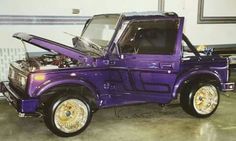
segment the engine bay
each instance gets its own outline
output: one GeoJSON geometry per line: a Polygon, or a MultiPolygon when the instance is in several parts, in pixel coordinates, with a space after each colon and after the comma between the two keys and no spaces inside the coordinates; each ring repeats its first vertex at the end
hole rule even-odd
{"type": "Polygon", "coordinates": [[[82,65],[79,61],[63,55],[59,54],[46,53],[48,54],[43,54],[39,56],[31,57],[26,58],[28,59],[17,61],[17,63],[21,65],[20,66],[21,68],[26,69],[31,72],[33,72],[37,70],[44,70],[53,69],[66,68],[77,67],[82,65]]]}

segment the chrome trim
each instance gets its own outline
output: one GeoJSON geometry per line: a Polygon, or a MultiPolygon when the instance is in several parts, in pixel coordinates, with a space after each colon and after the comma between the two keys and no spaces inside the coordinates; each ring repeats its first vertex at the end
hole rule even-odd
{"type": "Polygon", "coordinates": [[[228,83],[229,79],[229,74],[230,76],[229,68],[230,62],[229,58],[226,58],[227,62],[227,76],[226,80],[228,83]]]}
{"type": "Polygon", "coordinates": [[[38,112],[34,113],[26,113],[18,112],[18,117],[22,118],[33,117],[39,117],[39,118],[43,116],[43,114],[38,112]]]}
{"type": "Polygon", "coordinates": [[[221,83],[222,89],[222,91],[226,91],[225,92],[229,91],[233,91],[235,88],[235,83],[234,82],[230,82],[228,83],[221,83]],[[232,88],[226,88],[231,85],[232,85],[232,88]]]}
{"type": "MultiPolygon", "coordinates": [[[[15,98],[20,99],[20,97],[10,88],[9,83],[10,82],[5,81],[7,82],[3,82],[1,83],[5,86],[2,87],[5,87],[9,93],[11,93],[15,98]]],[[[5,95],[5,92],[2,93],[8,98],[6,99],[10,98],[5,95]]],[[[11,99],[12,98],[8,99],[11,100],[11,99]]]]}

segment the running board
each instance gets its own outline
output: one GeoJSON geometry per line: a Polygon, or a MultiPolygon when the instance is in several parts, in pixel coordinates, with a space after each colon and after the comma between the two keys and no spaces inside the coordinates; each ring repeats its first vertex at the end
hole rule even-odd
{"type": "Polygon", "coordinates": [[[23,113],[19,112],[18,115],[18,116],[22,118],[33,117],[39,117],[39,118],[43,116],[43,114],[39,113],[23,113]]]}

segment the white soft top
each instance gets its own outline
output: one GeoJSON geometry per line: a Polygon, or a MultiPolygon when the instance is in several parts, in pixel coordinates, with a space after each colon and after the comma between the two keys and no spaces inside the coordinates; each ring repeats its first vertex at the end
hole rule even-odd
{"type": "Polygon", "coordinates": [[[143,12],[125,12],[121,14],[128,17],[131,16],[165,16],[165,13],[160,12],[156,11],[147,11],[143,12]]]}

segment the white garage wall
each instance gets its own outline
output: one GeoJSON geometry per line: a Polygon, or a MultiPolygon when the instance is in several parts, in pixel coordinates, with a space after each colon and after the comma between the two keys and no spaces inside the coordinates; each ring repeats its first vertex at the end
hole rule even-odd
{"type": "Polygon", "coordinates": [[[236,4],[235,0],[205,0],[204,3],[204,9],[206,9],[206,12],[205,10],[204,15],[213,16],[235,16],[236,14],[236,10],[235,8],[236,4]]]}
{"type": "Polygon", "coordinates": [[[145,0],[147,1],[139,0],[124,0],[126,1],[118,0],[65,0],[21,0],[23,1],[15,0],[1,0],[0,13],[3,14],[13,14],[20,15],[18,14],[29,15],[71,15],[71,10],[72,8],[76,8],[81,10],[81,15],[91,16],[92,15],[96,14],[112,12],[112,13],[116,12],[133,11],[153,10],[157,10],[158,4],[158,0],[145,0]]]}
{"type": "MultiPolygon", "coordinates": [[[[37,25],[0,25],[0,32],[1,30],[0,37],[1,35],[0,42],[1,42],[0,47],[6,47],[13,48],[21,46],[21,41],[14,38],[12,38],[12,35],[17,32],[24,32],[36,35],[45,37],[65,44],[71,45],[71,40],[72,36],[70,36],[64,33],[64,32],[68,32],[77,35],[80,33],[83,26],[81,25],[37,25]]],[[[32,49],[29,48],[30,51],[37,51],[37,49],[36,48],[32,49]]]]}
{"type": "MultiPolygon", "coordinates": [[[[76,16],[72,14],[72,9],[76,8],[81,10],[79,16],[91,16],[95,14],[106,13],[112,13],[128,11],[144,11],[157,10],[158,4],[158,0],[146,0],[144,5],[143,0],[128,0],[124,1],[110,0],[101,0],[97,1],[91,0],[72,0],[68,1],[64,0],[39,0],[41,1],[35,0],[26,0],[22,1],[16,0],[1,0],[0,11],[0,15],[32,15],[39,16],[37,15],[49,16],[47,15],[54,16],[76,16]]],[[[62,43],[71,44],[70,36],[64,34],[63,32],[68,32],[74,34],[80,34],[81,30],[83,26],[81,25],[52,25],[49,23],[45,25],[14,25],[8,24],[4,25],[0,25],[0,40],[1,44],[0,47],[14,47],[18,46],[17,42],[11,38],[12,34],[16,32],[25,32],[34,34],[46,37],[55,40],[61,41],[62,43]]]]}
{"type": "MultiPolygon", "coordinates": [[[[185,18],[185,26],[184,30],[185,34],[189,37],[193,44],[211,45],[220,44],[236,44],[236,24],[197,24],[198,8],[198,0],[165,0],[165,11],[176,11],[180,16],[184,16],[185,18]]],[[[225,0],[223,4],[220,0],[214,1],[216,0],[204,0],[204,15],[209,14],[215,16],[224,16],[222,15],[230,16],[234,15],[235,17],[236,9],[234,8],[233,10],[232,5],[235,7],[236,3],[236,0],[225,0]],[[218,2],[215,6],[214,2],[218,2]],[[219,8],[219,4],[221,4],[221,8],[219,8]],[[211,10],[214,9],[218,9],[218,11],[216,10],[211,10]],[[219,14],[219,9],[220,11],[221,14],[219,14]]]]}
{"type": "MultiPolygon", "coordinates": [[[[145,2],[142,0],[128,0],[124,1],[112,0],[101,0],[97,1],[91,0],[72,0],[68,1],[62,0],[42,0],[38,1],[28,0],[21,1],[15,0],[1,0],[0,11],[0,15],[41,15],[46,16],[50,15],[55,16],[76,16],[72,14],[72,9],[76,8],[81,10],[80,16],[90,16],[95,14],[104,13],[112,13],[128,11],[146,11],[157,10],[158,6],[158,0],[146,0],[145,2]]],[[[185,17],[185,27],[184,31],[191,39],[194,44],[234,44],[236,35],[236,28],[235,24],[197,24],[198,0],[161,0],[165,2],[165,11],[175,11],[180,15],[185,17]]],[[[17,41],[11,38],[12,34],[16,32],[24,32],[31,33],[46,37],[51,39],[60,41],[66,44],[71,44],[70,37],[62,32],[68,32],[74,34],[80,34],[83,25],[50,25],[50,23],[45,25],[0,25],[0,40],[1,44],[0,47],[14,47],[19,46],[17,41]]],[[[219,0],[204,0],[205,6],[204,10],[206,15],[222,16],[226,15],[231,16],[235,15],[236,11],[231,5],[236,5],[236,0],[227,0],[223,3],[219,0]],[[216,10],[211,10],[215,8],[216,10]]]]}

